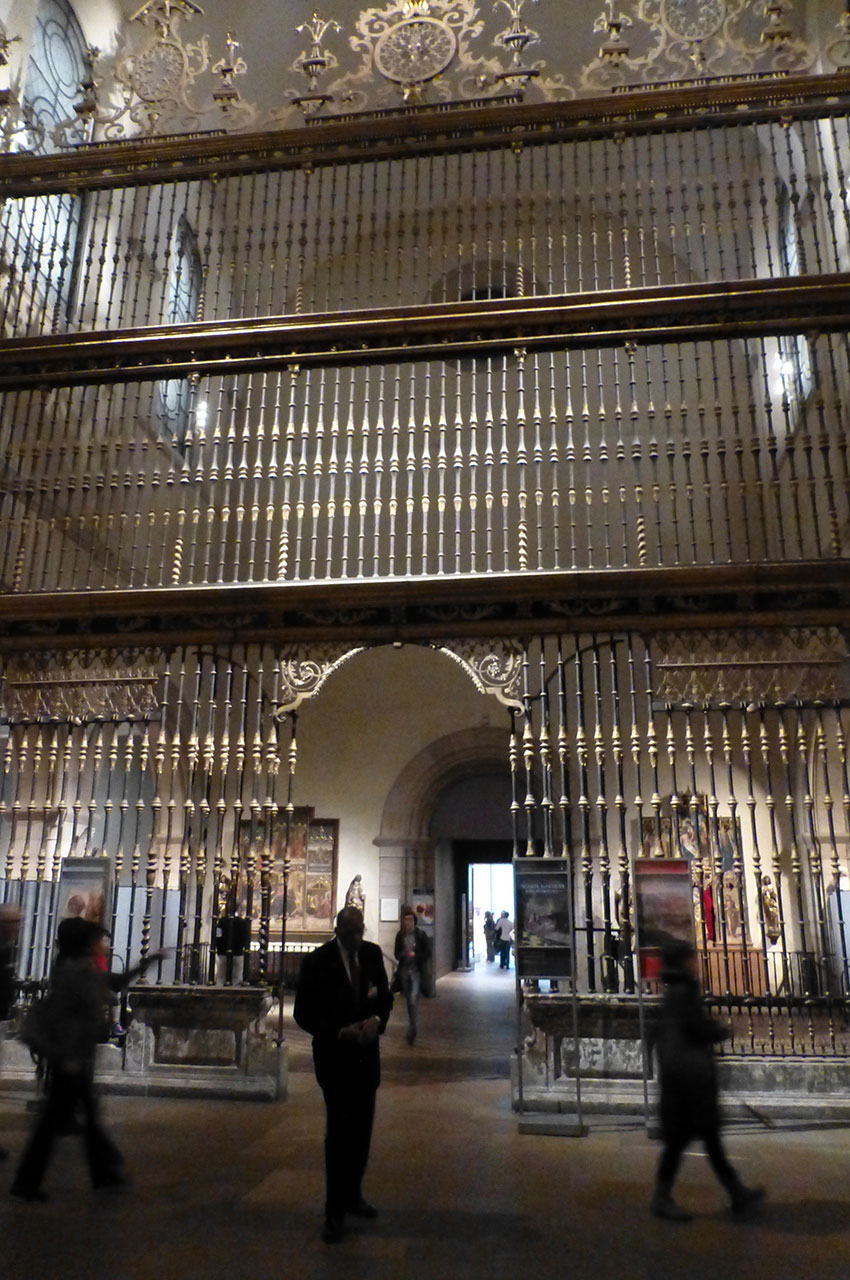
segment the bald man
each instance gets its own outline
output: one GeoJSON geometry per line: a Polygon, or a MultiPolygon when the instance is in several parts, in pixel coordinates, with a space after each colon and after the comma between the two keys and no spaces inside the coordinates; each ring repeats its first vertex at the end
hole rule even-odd
{"type": "Polygon", "coordinates": [[[334,939],[307,955],[302,964],[294,1008],[295,1022],[313,1036],[313,1058],[316,1077],[324,1096],[327,1118],[325,1142],[326,1182],[325,1219],[321,1239],[334,1244],[343,1238],[345,1214],[371,1220],[378,1211],[363,1198],[362,1185],[369,1154],[377,1088],[380,1082],[379,1038],[385,1029],[393,1003],[380,946],[364,941],[364,922],[361,910],[347,906],[337,915],[334,939]]]}

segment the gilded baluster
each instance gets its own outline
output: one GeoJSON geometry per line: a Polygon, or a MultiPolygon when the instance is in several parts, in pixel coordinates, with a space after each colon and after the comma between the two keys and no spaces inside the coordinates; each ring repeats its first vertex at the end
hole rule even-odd
{"type": "Polygon", "coordinates": [[[285,430],[285,448],[281,471],[283,482],[282,500],[280,506],[280,526],[276,572],[277,580],[284,581],[289,576],[290,536],[289,524],[292,510],[292,482],[294,474],[294,445],[296,430],[296,404],[297,384],[300,373],[300,366],[292,365],[289,371],[289,385],[290,389],[287,418],[285,430]]]}
{"type": "Polygon", "coordinates": [[[484,474],[485,538],[485,569],[489,574],[495,567],[494,527],[495,483],[495,417],[493,393],[493,359],[488,355],[486,359],[486,370],[484,424],[484,474]]]}
{"type": "MultiPolygon", "coordinates": [[[[594,707],[593,750],[596,767],[596,807],[599,826],[599,865],[603,920],[603,939],[602,976],[603,988],[607,991],[617,990],[616,959],[613,938],[611,904],[611,864],[608,834],[608,818],[609,810],[606,785],[606,740],[603,725],[604,716],[598,639],[594,636],[591,643],[594,707]]],[[[612,734],[618,732],[618,727],[612,727],[612,734]]]]}
{"type": "MultiPolygon", "coordinates": [[[[314,418],[311,402],[313,380],[312,371],[309,367],[304,371],[304,400],[300,415],[300,426],[298,430],[298,456],[294,468],[294,475],[297,480],[297,488],[294,501],[295,529],[293,563],[294,577],[299,578],[304,577],[304,525],[307,506],[306,499],[307,478],[310,470],[310,462],[309,458],[311,437],[316,431],[317,422],[314,418]]],[[[321,422],[321,404],[317,407],[316,418],[321,422]]],[[[319,379],[323,378],[323,371],[319,372],[319,379]]]]}
{"type": "MultiPolygon", "coordinates": [[[[468,467],[470,478],[470,554],[469,563],[474,564],[474,503],[472,498],[475,481],[475,470],[472,457],[476,448],[475,394],[474,373],[472,380],[469,424],[465,423],[462,396],[464,384],[462,363],[458,359],[455,363],[455,403],[453,429],[454,443],[452,453],[452,503],[454,514],[454,529],[453,533],[454,549],[453,568],[455,573],[464,572],[463,543],[463,512],[464,508],[463,485],[464,468],[468,467]],[[468,463],[464,455],[464,439],[468,432],[470,443],[470,457],[468,463]]],[[[391,520],[391,531],[394,525],[391,520]]]]}
{"type": "Polygon", "coordinates": [[[500,359],[498,437],[498,458],[500,478],[499,502],[502,516],[499,537],[501,545],[501,568],[507,572],[513,567],[510,556],[511,546],[511,519],[510,515],[511,499],[510,470],[511,456],[510,429],[507,388],[508,380],[508,359],[503,355],[500,359]]]}
{"type": "Polygon", "coordinates": [[[566,671],[563,653],[563,640],[559,636],[557,654],[557,679],[558,713],[557,750],[559,784],[558,809],[560,817],[560,857],[569,858],[572,866],[571,817],[572,813],[570,779],[569,728],[566,689],[566,671]]]}
{"type": "MultiPolygon", "coordinates": [[[[521,572],[529,568],[528,487],[527,471],[528,465],[528,454],[526,436],[527,427],[525,397],[525,367],[526,353],[524,349],[518,348],[514,352],[516,364],[517,405],[516,416],[516,446],[515,453],[517,477],[516,488],[517,514],[516,536],[517,542],[518,566],[521,572]]],[[[504,471],[503,508],[507,508],[508,487],[507,470],[504,471]]]]}
{"type": "Polygon", "coordinates": [[[367,367],[363,372],[364,386],[364,403],[359,423],[359,430],[356,489],[357,496],[355,532],[357,536],[351,540],[356,543],[356,576],[363,577],[365,570],[365,553],[366,525],[368,513],[368,499],[369,479],[371,471],[370,448],[372,433],[370,418],[371,410],[371,369],[367,367]]]}
{"type": "Polygon", "coordinates": [[[382,565],[381,552],[384,483],[386,426],[385,418],[386,366],[382,364],[379,370],[379,384],[374,436],[374,456],[371,469],[373,478],[372,490],[371,513],[373,524],[373,541],[371,573],[376,576],[383,576],[387,568],[382,565]]]}
{"type": "Polygon", "coordinates": [[[593,921],[593,863],[592,859],[588,765],[588,750],[583,682],[584,676],[582,658],[583,652],[577,645],[574,660],[576,687],[576,729],[575,733],[576,757],[579,768],[579,792],[577,803],[581,819],[581,860],[584,885],[584,927],[586,946],[588,987],[591,992],[596,990],[595,961],[595,941],[593,921]]]}
{"type": "Polygon", "coordinates": [[[526,820],[526,857],[535,855],[534,838],[535,815],[537,807],[534,791],[535,740],[533,728],[533,707],[530,689],[529,672],[529,652],[527,646],[523,652],[523,724],[522,747],[525,776],[525,795],[524,804],[526,820]]]}

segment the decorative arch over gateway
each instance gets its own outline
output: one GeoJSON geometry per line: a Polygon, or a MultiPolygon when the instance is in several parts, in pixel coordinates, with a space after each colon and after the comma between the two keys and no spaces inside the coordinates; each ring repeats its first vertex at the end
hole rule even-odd
{"type": "MultiPolygon", "coordinates": [[[[494,696],[506,707],[522,709],[521,690],[523,655],[522,643],[516,639],[454,639],[437,642],[426,642],[426,646],[441,652],[461,666],[480,692],[494,696]]],[[[281,717],[296,709],[301,702],[318,694],[331,674],[351,658],[373,646],[359,645],[355,646],[343,642],[335,644],[319,644],[306,651],[304,646],[289,646],[282,651],[279,661],[280,685],[275,715],[281,717]]]]}

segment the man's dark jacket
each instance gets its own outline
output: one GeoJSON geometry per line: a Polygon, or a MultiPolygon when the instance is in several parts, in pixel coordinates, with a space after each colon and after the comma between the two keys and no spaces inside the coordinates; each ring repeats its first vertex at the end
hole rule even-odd
{"type": "Polygon", "coordinates": [[[313,1058],[318,1083],[324,1089],[354,1076],[366,1087],[377,1088],[380,1081],[380,1058],[378,1041],[366,1046],[338,1039],[341,1028],[374,1016],[378,1017],[380,1034],[384,1031],[393,1003],[380,946],[364,941],[359,948],[360,986],[356,993],[348,976],[338,943],[336,938],[304,957],[294,1007],[294,1019],[299,1026],[313,1036],[313,1058]]]}

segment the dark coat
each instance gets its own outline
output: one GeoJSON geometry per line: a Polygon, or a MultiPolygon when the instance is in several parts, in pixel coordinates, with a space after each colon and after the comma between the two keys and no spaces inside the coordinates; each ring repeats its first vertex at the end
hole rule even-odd
{"type": "Polygon", "coordinates": [[[16,988],[14,968],[14,948],[10,946],[0,945],[0,1021],[4,1021],[11,1016],[11,1011],[14,1003],[16,988]]]}
{"type": "Polygon", "coordinates": [[[660,1116],[664,1142],[686,1141],[716,1131],[719,1125],[718,1090],[714,1045],[726,1037],[726,1031],[708,1015],[703,1005],[699,984],[686,973],[672,972],[665,975],[666,984],[655,1041],[660,1083],[660,1116]]]}
{"type": "MultiPolygon", "coordinates": [[[[415,961],[421,972],[431,959],[432,950],[430,938],[417,925],[414,930],[415,948],[415,961]]],[[[404,934],[400,929],[396,935],[394,949],[395,959],[400,962],[404,952],[404,934]]]]}
{"type": "Polygon", "coordinates": [[[393,1003],[380,946],[364,941],[359,948],[360,988],[356,994],[348,977],[336,937],[305,957],[302,963],[294,1007],[294,1019],[299,1026],[313,1036],[313,1058],[318,1083],[324,1090],[354,1076],[365,1086],[376,1088],[380,1081],[380,1057],[378,1041],[364,1047],[338,1038],[340,1029],[373,1016],[378,1018],[380,1035],[385,1029],[393,1003]]]}

